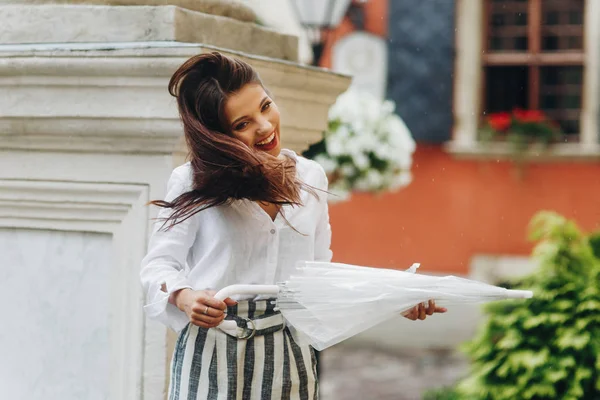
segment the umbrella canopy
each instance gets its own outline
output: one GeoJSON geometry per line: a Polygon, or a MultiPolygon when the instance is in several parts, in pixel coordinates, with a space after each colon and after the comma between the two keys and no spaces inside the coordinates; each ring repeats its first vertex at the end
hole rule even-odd
{"type": "Polygon", "coordinates": [[[290,326],[294,328],[296,339],[308,342],[317,350],[321,350],[357,334],[431,299],[444,306],[462,303],[477,303],[512,298],[532,298],[532,292],[507,289],[471,280],[450,276],[434,276],[415,274],[418,264],[414,265],[407,271],[362,267],[344,264],[320,262],[306,262],[299,266],[296,273],[287,281],[282,284],[277,299],[277,306],[290,326]]]}
{"type": "MultiPolygon", "coordinates": [[[[281,312],[297,341],[311,344],[316,350],[322,350],[411,309],[420,303],[424,303],[431,299],[444,306],[462,303],[474,303],[513,298],[529,298],[533,295],[531,291],[511,290],[471,280],[450,276],[435,276],[415,274],[419,264],[415,264],[406,271],[364,267],[344,264],[323,262],[305,262],[299,264],[295,274],[288,280],[275,286],[263,285],[254,287],[237,285],[224,289],[215,296],[222,299],[241,290],[246,294],[276,294],[276,306],[281,312]]],[[[229,329],[226,321],[221,329],[229,329]]]]}

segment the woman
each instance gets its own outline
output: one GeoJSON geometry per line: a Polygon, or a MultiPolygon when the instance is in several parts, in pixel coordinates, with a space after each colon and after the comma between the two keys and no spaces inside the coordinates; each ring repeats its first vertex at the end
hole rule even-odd
{"type": "MultiPolygon", "coordinates": [[[[213,297],[216,290],[232,284],[272,284],[286,279],[297,262],[303,260],[330,261],[332,256],[330,249],[331,233],[326,199],[327,177],[319,165],[280,147],[280,115],[276,105],[251,65],[216,52],[192,57],[176,71],[169,84],[169,91],[177,100],[191,161],[172,171],[165,200],[152,202],[161,208],[157,225],[149,244],[148,253],[142,263],[141,280],[147,295],[146,313],[179,332],[172,363],[169,399],[317,399],[316,361],[312,348],[296,343],[270,299],[242,297],[220,301],[213,297]],[[226,316],[237,321],[238,331],[225,333],[217,327],[226,316]]],[[[416,320],[443,310],[430,303],[428,307],[416,307],[407,317],[416,320]]]]}

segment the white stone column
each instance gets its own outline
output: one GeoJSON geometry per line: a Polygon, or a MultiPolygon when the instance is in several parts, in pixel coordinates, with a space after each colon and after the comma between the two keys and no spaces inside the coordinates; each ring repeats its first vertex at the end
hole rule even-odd
{"type": "Polygon", "coordinates": [[[299,151],[318,139],[326,126],[328,108],[349,84],[349,78],[285,60],[285,46],[276,47],[278,58],[247,53],[258,45],[235,39],[242,32],[262,41],[279,34],[247,23],[170,6],[153,7],[76,5],[0,6],[0,136],[0,276],[5,283],[2,312],[10,320],[0,334],[0,354],[8,355],[9,363],[0,363],[0,384],[6,397],[36,399],[163,399],[166,388],[168,354],[166,328],[145,319],[142,310],[143,299],[138,274],[155,211],[145,205],[149,200],[163,198],[167,179],[174,165],[182,161],[181,130],[174,99],[167,93],[168,79],[178,66],[193,55],[217,49],[252,63],[274,94],[282,112],[282,144],[299,151]],[[221,43],[238,44],[237,52],[194,41],[217,37],[211,29],[226,27],[221,43]],[[177,40],[185,31],[170,28],[182,26],[194,35],[187,41],[177,40]],[[47,30],[42,17],[51,15],[51,30],[47,30]],[[142,26],[152,27],[144,40],[142,26]]]}

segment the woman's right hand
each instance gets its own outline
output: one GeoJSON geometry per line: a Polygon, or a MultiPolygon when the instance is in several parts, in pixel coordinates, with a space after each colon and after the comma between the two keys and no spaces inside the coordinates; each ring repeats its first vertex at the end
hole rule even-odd
{"type": "Polygon", "coordinates": [[[173,294],[173,302],[179,309],[185,312],[192,324],[205,328],[212,328],[217,326],[222,322],[225,317],[226,307],[235,305],[236,303],[233,299],[228,298],[223,301],[218,300],[214,298],[216,291],[206,290],[201,290],[197,291],[187,288],[178,291],[173,294]]]}

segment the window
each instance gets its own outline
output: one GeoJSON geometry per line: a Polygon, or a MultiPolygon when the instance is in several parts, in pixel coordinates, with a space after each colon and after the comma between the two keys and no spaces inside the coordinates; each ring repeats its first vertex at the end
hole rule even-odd
{"type": "Polygon", "coordinates": [[[558,146],[561,151],[569,148],[573,155],[587,153],[600,154],[598,124],[600,89],[600,49],[595,48],[600,39],[600,0],[456,0],[456,59],[455,63],[453,140],[447,145],[451,152],[471,154],[482,150],[477,141],[481,114],[509,110],[514,108],[541,109],[561,125],[568,143],[558,146]]]}
{"type": "Polygon", "coordinates": [[[584,59],[584,0],[485,0],[486,4],[484,19],[485,34],[484,51],[482,57],[484,71],[483,75],[485,95],[482,100],[482,108],[485,113],[501,111],[509,111],[515,107],[527,109],[541,109],[555,121],[559,123],[568,140],[577,141],[580,131],[584,59]]]}

